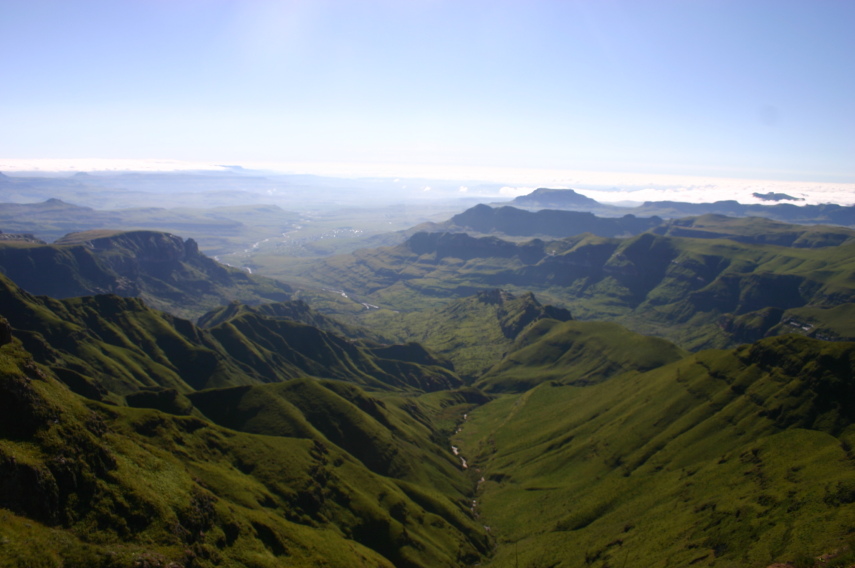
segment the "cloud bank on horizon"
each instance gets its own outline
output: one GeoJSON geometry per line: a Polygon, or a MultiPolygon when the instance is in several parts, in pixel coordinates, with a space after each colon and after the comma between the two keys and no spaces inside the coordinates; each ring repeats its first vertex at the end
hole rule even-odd
{"type": "Polygon", "coordinates": [[[745,204],[770,202],[757,198],[753,194],[782,193],[796,199],[788,202],[798,205],[830,203],[847,206],[855,205],[855,183],[771,180],[640,173],[548,169],[411,165],[407,166],[359,163],[272,163],[218,164],[200,161],[117,159],[0,159],[0,171],[13,175],[66,175],[79,172],[98,173],[149,172],[246,172],[270,174],[305,174],[349,179],[370,178],[385,178],[401,183],[401,187],[423,195],[431,192],[435,198],[451,197],[448,192],[433,191],[426,183],[412,184],[406,180],[436,180],[461,182],[455,196],[507,199],[527,194],[540,187],[574,190],[603,203],[640,203],[646,201],[678,201],[694,203],[735,200],[745,204]]]}

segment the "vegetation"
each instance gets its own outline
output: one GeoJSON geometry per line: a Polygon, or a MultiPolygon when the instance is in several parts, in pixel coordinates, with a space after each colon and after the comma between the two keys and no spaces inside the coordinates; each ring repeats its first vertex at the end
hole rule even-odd
{"type": "Polygon", "coordinates": [[[0,566],[204,567],[209,566],[527,566],[607,567],[632,566],[801,567],[848,566],[855,555],[855,343],[840,340],[852,337],[852,237],[846,230],[710,217],[670,222],[651,232],[622,239],[592,235],[514,241],[455,233],[415,233],[404,245],[365,250],[300,269],[304,284],[315,279],[333,292],[285,287],[217,266],[182,239],[159,233],[89,232],[51,246],[9,240],[0,253],[21,260],[0,285],[0,566]],[[59,299],[29,294],[15,284],[27,262],[71,287],[115,292],[59,299]],[[199,324],[156,308],[196,294],[199,324]],[[691,348],[712,344],[723,348],[692,351],[637,330],[651,330],[691,348]],[[266,291],[289,292],[281,301],[260,303],[266,291]],[[203,316],[200,307],[225,298],[203,316]],[[129,293],[117,296],[119,277],[129,293]]]}
{"type": "MultiPolygon", "coordinates": [[[[2,347],[2,419],[0,503],[4,523],[0,524],[0,562],[7,566],[280,566],[459,566],[488,551],[488,540],[482,528],[467,515],[457,486],[467,486],[449,460],[432,459],[444,472],[440,487],[377,475],[315,430],[310,436],[258,435],[226,429],[194,416],[174,416],[159,411],[106,405],[78,398],[57,381],[49,369],[33,364],[16,340],[2,347]]],[[[375,421],[368,426],[392,436],[375,421]]]]}
{"type": "Polygon", "coordinates": [[[221,265],[200,253],[195,242],[165,233],[146,231],[99,231],[69,234],[52,245],[10,242],[0,243],[0,270],[20,286],[31,293],[60,298],[109,293],[142,298],[151,306],[187,318],[195,318],[208,310],[234,300],[253,302],[290,299],[293,290],[290,286],[274,280],[250,275],[243,271],[221,265]]]}
{"type": "Polygon", "coordinates": [[[479,477],[478,512],[500,544],[491,566],[533,566],[553,563],[558,557],[565,566],[762,566],[845,548],[855,520],[850,491],[855,485],[852,457],[852,378],[855,374],[855,344],[835,344],[789,335],[729,351],[705,351],[644,373],[625,373],[593,386],[567,386],[550,380],[520,395],[503,396],[477,409],[454,439],[479,477]]]}
{"type": "MultiPolygon", "coordinates": [[[[853,242],[849,230],[799,229],[778,224],[764,239],[780,244],[763,244],[750,222],[726,222],[714,235],[710,228],[715,219],[707,218],[696,222],[706,234],[705,238],[646,234],[624,239],[583,235],[547,242],[536,239],[518,244],[493,237],[476,238],[464,234],[418,233],[400,246],[363,250],[344,257],[332,257],[299,274],[303,285],[314,282],[345,291],[354,301],[408,313],[438,307],[452,299],[499,287],[517,295],[533,291],[542,301],[571,310],[577,320],[606,319],[618,322],[637,332],[664,337],[689,349],[732,346],[769,335],[797,332],[814,336],[853,339],[848,326],[840,316],[852,302],[853,242]],[[810,324],[798,318],[809,314],[810,324]]],[[[370,311],[354,312],[340,302],[319,303],[325,310],[368,323],[375,317],[370,311]]]]}
{"type": "Polygon", "coordinates": [[[465,378],[474,379],[491,367],[507,353],[517,336],[533,322],[546,318],[563,321],[571,319],[571,315],[567,310],[541,305],[531,292],[518,297],[497,288],[451,302],[432,312],[427,319],[422,313],[400,313],[387,310],[376,310],[367,314],[363,321],[375,329],[381,329],[402,341],[416,341],[453,363],[455,371],[465,378]]]}

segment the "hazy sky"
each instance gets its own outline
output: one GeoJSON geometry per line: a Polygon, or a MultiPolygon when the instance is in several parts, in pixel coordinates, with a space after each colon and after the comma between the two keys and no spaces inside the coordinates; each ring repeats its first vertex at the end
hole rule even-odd
{"type": "Polygon", "coordinates": [[[361,162],[559,168],[850,182],[855,180],[855,0],[512,1],[430,0],[255,1],[179,0],[0,0],[0,125],[0,158],[162,158],[239,164],[257,162],[361,162]]]}

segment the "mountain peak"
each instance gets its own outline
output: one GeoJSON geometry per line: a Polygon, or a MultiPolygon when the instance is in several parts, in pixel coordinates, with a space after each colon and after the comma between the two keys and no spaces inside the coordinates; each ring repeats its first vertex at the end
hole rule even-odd
{"type": "Polygon", "coordinates": [[[511,201],[511,204],[525,207],[562,208],[570,206],[583,206],[587,207],[600,205],[597,201],[578,193],[572,189],[561,189],[539,188],[524,196],[520,196],[511,201]]]}

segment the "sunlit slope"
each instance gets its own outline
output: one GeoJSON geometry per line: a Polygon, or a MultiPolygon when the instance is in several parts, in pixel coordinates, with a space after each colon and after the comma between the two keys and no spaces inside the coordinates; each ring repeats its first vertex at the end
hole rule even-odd
{"type": "Polygon", "coordinates": [[[415,341],[428,347],[435,353],[451,361],[457,373],[465,377],[476,377],[492,366],[504,356],[520,333],[534,322],[546,318],[562,321],[572,319],[569,311],[549,305],[544,306],[530,292],[517,296],[498,289],[492,289],[464,298],[451,301],[435,310],[411,313],[380,310],[367,313],[362,321],[373,329],[377,329],[394,336],[400,341],[415,341]]]}
{"type": "Polygon", "coordinates": [[[803,332],[830,338],[849,339],[848,328],[838,317],[823,319],[824,310],[852,303],[855,296],[855,244],[847,240],[838,245],[809,248],[740,242],[730,239],[674,237],[647,233],[624,240],[583,235],[550,242],[535,240],[517,244],[490,237],[476,238],[463,234],[418,233],[401,246],[358,251],[352,255],[328,259],[307,273],[315,281],[343,289],[359,300],[398,310],[419,310],[497,286],[515,293],[532,291],[544,302],[569,308],[576,319],[613,319],[636,331],[663,336],[690,348],[731,345],[780,333],[803,332]],[[792,310],[811,308],[814,321],[807,330],[792,310]]]}
{"type": "Polygon", "coordinates": [[[333,444],[310,438],[252,434],[225,429],[194,416],[176,416],[152,410],[112,406],[86,400],[70,392],[48,368],[35,364],[5,327],[0,355],[0,507],[4,521],[0,525],[0,565],[7,566],[292,566],[457,566],[474,562],[489,548],[483,529],[465,514],[465,508],[431,487],[380,476],[333,444]]]}
{"type": "Polygon", "coordinates": [[[351,338],[357,338],[383,341],[382,337],[370,331],[363,327],[348,325],[339,320],[325,315],[314,309],[304,301],[300,300],[273,302],[251,305],[235,301],[212,310],[200,317],[197,322],[200,327],[207,328],[213,327],[245,313],[252,313],[267,317],[284,319],[305,324],[322,330],[351,338]]]}
{"type": "Polygon", "coordinates": [[[443,436],[434,425],[431,412],[412,399],[404,404],[381,393],[370,394],[353,385],[342,382],[296,379],[284,383],[202,391],[188,395],[195,407],[216,423],[240,431],[269,435],[316,439],[340,447],[375,473],[432,488],[452,495],[461,501],[471,490],[471,483],[460,473],[459,460],[450,452],[443,436]]]}
{"type": "Polygon", "coordinates": [[[855,522],[855,463],[850,451],[854,435],[855,344],[830,343],[797,336],[782,336],[729,351],[704,351],[647,373],[626,373],[594,386],[575,387],[547,381],[521,395],[507,395],[474,410],[455,440],[478,476],[483,476],[478,499],[482,522],[490,526],[500,545],[491,565],[632,566],[763,566],[843,548],[855,522]]]}
{"type": "Polygon", "coordinates": [[[419,361],[411,361],[393,349],[372,348],[304,324],[247,312],[207,330],[198,328],[190,322],[149,308],[137,299],[107,295],[57,300],[27,294],[0,275],[1,315],[6,316],[27,348],[38,361],[62,369],[61,376],[77,392],[96,399],[109,399],[147,388],[169,388],[184,393],[199,389],[271,382],[306,376],[341,379],[378,388],[425,389],[449,388],[462,383],[454,373],[426,357],[419,361]]]}
{"type": "Polygon", "coordinates": [[[280,282],[247,274],[243,271],[222,265],[200,253],[193,239],[184,240],[171,234],[149,231],[109,231],[103,230],[70,234],[51,245],[20,243],[0,243],[0,271],[30,293],[60,298],[106,293],[142,298],[149,306],[188,318],[194,318],[215,307],[237,300],[249,303],[274,300],[279,301],[290,299],[293,289],[280,282]]]}
{"type": "Polygon", "coordinates": [[[697,238],[725,238],[745,243],[764,244],[801,248],[816,248],[849,244],[855,241],[855,229],[826,225],[796,225],[759,217],[731,217],[715,214],[707,214],[702,216],[671,220],[652,230],[656,234],[697,238]]]}
{"type": "Polygon", "coordinates": [[[685,357],[688,353],[664,339],[637,334],[611,322],[575,321],[560,322],[552,319],[545,319],[535,323],[519,336],[502,360],[476,381],[475,386],[489,392],[522,392],[548,380],[558,384],[581,386],[598,383],[624,372],[642,372],[657,368],[685,357]]]}
{"type": "Polygon", "coordinates": [[[415,388],[426,391],[460,387],[461,379],[418,346],[394,349],[373,344],[366,344],[281,317],[272,317],[254,313],[244,313],[231,318],[210,329],[209,333],[217,340],[230,357],[251,368],[263,370],[272,377],[291,378],[304,375],[345,380],[379,388],[415,388]]]}

